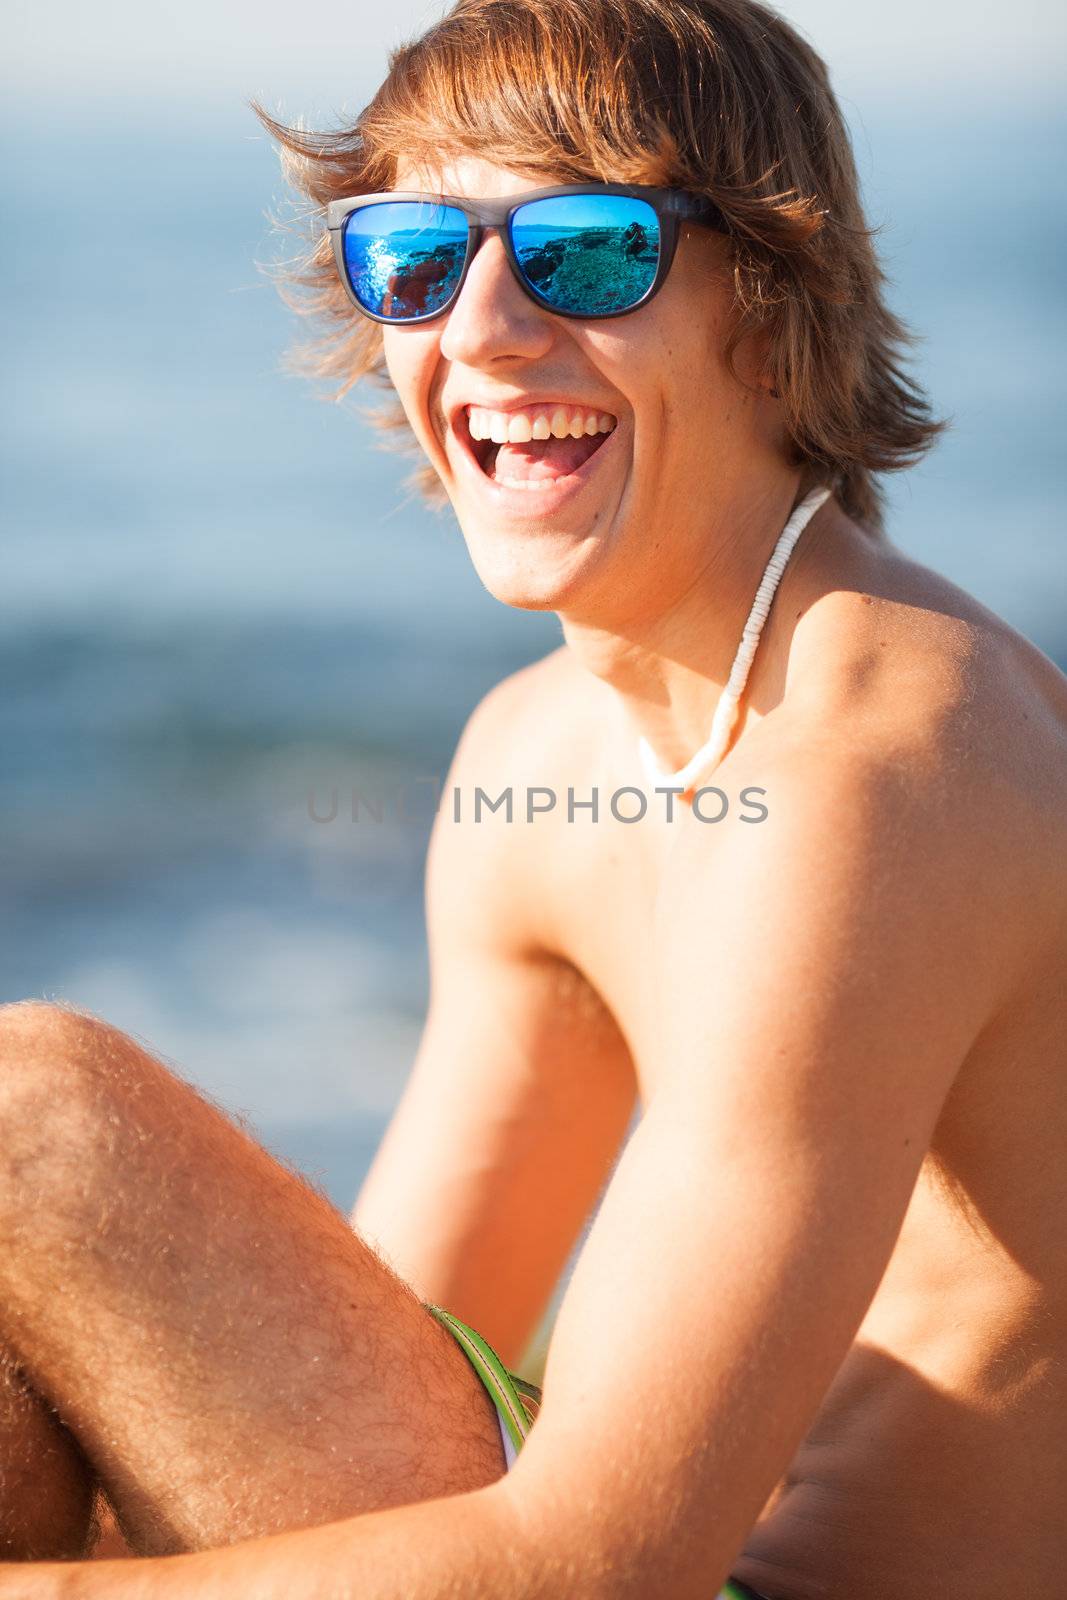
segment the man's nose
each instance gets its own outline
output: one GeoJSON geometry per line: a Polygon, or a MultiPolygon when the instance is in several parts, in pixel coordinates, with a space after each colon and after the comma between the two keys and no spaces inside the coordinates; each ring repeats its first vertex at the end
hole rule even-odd
{"type": "Polygon", "coordinates": [[[556,334],[554,320],[528,297],[516,281],[497,230],[485,228],[459,295],[446,316],[439,346],[442,357],[472,366],[503,356],[520,356],[530,359],[543,354],[556,334]]]}

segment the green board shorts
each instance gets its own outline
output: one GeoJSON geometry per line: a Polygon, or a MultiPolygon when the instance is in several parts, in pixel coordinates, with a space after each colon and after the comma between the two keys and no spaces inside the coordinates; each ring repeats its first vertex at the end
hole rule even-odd
{"type": "Polygon", "coordinates": [[[509,1471],[530,1430],[541,1405],[541,1389],[508,1370],[490,1345],[476,1331],[453,1314],[427,1302],[426,1307],[455,1337],[487,1390],[496,1407],[507,1467],[509,1471]]]}
{"type": "MultiPolygon", "coordinates": [[[[509,1471],[536,1419],[543,1398],[541,1389],[509,1371],[486,1340],[452,1313],[426,1302],[426,1307],[455,1337],[492,1399],[497,1413],[507,1466],[509,1471]]],[[[731,1578],[718,1596],[718,1600],[767,1600],[738,1580],[731,1578]]]]}

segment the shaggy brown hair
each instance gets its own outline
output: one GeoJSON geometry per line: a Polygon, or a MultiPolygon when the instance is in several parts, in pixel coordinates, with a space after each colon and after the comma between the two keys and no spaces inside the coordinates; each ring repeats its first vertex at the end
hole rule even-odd
{"type": "MultiPolygon", "coordinates": [[[[365,376],[390,388],[379,325],[360,316],[342,291],[321,217],[328,200],[393,188],[398,154],[416,165],[440,166],[443,154],[484,156],[532,181],[611,181],[679,187],[712,198],[728,219],[736,306],[728,359],[746,333],[762,325],[769,335],[770,371],[785,414],[795,462],[835,489],[844,510],[873,530],[881,529],[883,493],[873,474],[913,466],[946,424],[933,419],[923,391],[901,365],[914,337],[883,301],[884,279],[863,214],[849,138],[822,59],[782,18],[755,0],[459,0],[441,21],[391,54],[387,78],[353,125],[324,133],[283,126],[253,102],[253,110],[280,145],[288,178],[312,203],[316,234],[310,254],[285,274],[298,309],[326,321],[327,334],[296,351],[297,364],[314,375],[340,377],[339,397],[365,376]]],[[[412,481],[432,505],[446,500],[437,472],[425,462],[412,481]]],[[[371,416],[379,427],[408,429],[396,395],[392,406],[371,416]]]]}

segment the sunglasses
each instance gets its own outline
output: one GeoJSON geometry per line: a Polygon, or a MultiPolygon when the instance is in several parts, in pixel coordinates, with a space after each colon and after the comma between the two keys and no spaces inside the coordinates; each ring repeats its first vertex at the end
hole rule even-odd
{"type": "Polygon", "coordinates": [[[688,220],[725,232],[729,228],[720,210],[709,200],[677,189],[607,184],[546,188],[489,201],[409,192],[370,194],[331,201],[326,212],[338,272],[351,300],[364,315],[383,324],[422,323],[446,313],[456,301],[486,227],[499,231],[513,275],[530,299],[553,314],[584,320],[622,315],[646,305],[664,283],[676,250],[680,221],[688,220]]]}

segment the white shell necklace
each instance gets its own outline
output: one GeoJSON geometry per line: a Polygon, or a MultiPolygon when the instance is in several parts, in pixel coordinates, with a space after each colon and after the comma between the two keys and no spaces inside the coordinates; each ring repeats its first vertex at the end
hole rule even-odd
{"type": "Polygon", "coordinates": [[[682,768],[672,774],[663,771],[648,740],[641,736],[638,748],[646,777],[650,785],[680,789],[684,795],[696,787],[696,780],[718,764],[725,753],[738,719],[740,703],[766,618],[779,582],[789,558],[804,528],[831,495],[831,489],[823,487],[810,492],[794,509],[776,544],[762,577],[745,626],[727,683],[716,706],[708,739],[682,768]]]}

